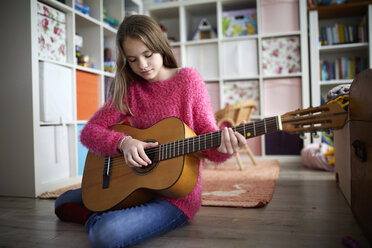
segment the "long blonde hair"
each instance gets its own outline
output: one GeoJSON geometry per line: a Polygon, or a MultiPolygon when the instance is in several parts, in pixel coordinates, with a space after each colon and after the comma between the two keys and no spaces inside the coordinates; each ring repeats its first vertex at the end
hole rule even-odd
{"type": "Polygon", "coordinates": [[[110,92],[115,106],[120,112],[124,114],[128,113],[133,114],[128,103],[128,85],[134,80],[141,80],[141,78],[134,73],[127,62],[123,48],[123,42],[129,37],[138,39],[144,43],[152,52],[161,54],[163,58],[163,63],[165,67],[172,68],[178,68],[177,63],[170,45],[166,37],[157,22],[150,17],[143,15],[132,15],[124,19],[120,25],[117,32],[116,39],[117,58],[116,63],[116,73],[115,78],[110,88],[110,92]],[[125,101],[123,103],[123,97],[125,101]]]}

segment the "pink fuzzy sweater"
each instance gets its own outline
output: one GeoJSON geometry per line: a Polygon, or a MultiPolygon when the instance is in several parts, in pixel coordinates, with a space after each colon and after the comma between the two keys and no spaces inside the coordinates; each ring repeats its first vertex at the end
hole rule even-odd
{"type": "MultiPolygon", "coordinates": [[[[80,136],[81,142],[92,151],[98,154],[105,155],[118,155],[117,146],[124,134],[119,132],[109,130],[108,127],[122,122],[126,119],[130,119],[131,126],[142,129],[148,128],[163,119],[172,116],[180,118],[186,124],[198,135],[211,132],[218,130],[211,105],[209,96],[205,84],[197,71],[191,68],[183,68],[174,76],[168,80],[150,83],[146,82],[132,82],[128,90],[128,101],[134,116],[127,116],[120,113],[109,101],[95,113],[84,127],[80,136]]],[[[198,181],[196,186],[190,194],[181,198],[164,198],[179,208],[192,220],[199,209],[201,204],[201,195],[202,191],[201,176],[202,160],[200,164],[198,181]]],[[[203,152],[209,160],[217,162],[223,162],[232,155],[219,153],[215,147],[203,152]]]]}

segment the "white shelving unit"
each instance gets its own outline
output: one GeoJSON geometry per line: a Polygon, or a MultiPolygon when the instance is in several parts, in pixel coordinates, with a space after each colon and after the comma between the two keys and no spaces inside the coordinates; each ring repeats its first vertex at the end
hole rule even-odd
{"type": "Polygon", "coordinates": [[[314,9],[309,9],[309,28],[311,74],[311,101],[313,106],[321,105],[321,98],[325,99],[328,91],[338,85],[352,83],[353,79],[352,78],[344,79],[321,80],[320,60],[334,60],[343,56],[350,57],[358,56],[367,60],[367,68],[371,68],[372,52],[370,43],[372,36],[371,28],[372,26],[372,6],[370,1],[365,1],[333,6],[324,6],[314,9]],[[358,25],[363,19],[366,25],[365,32],[367,40],[362,42],[334,44],[330,45],[321,45],[319,41],[319,35],[321,27],[331,26],[337,24],[342,24],[347,25],[354,24],[358,25]]]}
{"type": "Polygon", "coordinates": [[[37,27],[38,23],[37,0],[22,0],[18,1],[4,1],[1,6],[6,9],[1,18],[2,23],[8,23],[2,31],[7,38],[4,42],[7,48],[3,52],[2,74],[7,82],[1,92],[2,106],[13,105],[7,111],[2,108],[1,113],[7,117],[1,123],[2,130],[8,130],[2,133],[2,143],[7,144],[2,151],[3,160],[0,181],[0,195],[25,196],[34,197],[44,192],[81,182],[81,175],[78,171],[78,147],[79,125],[84,124],[87,120],[78,118],[78,98],[76,73],[80,71],[87,72],[97,77],[97,108],[104,103],[104,77],[113,78],[114,73],[104,71],[104,48],[111,48],[115,57],[115,43],[116,29],[103,22],[103,7],[105,7],[110,16],[121,22],[126,12],[135,13],[142,13],[142,1],[134,0],[85,0],[84,3],[90,7],[90,14],[83,14],[74,8],[74,0],[66,0],[65,4],[55,0],[41,0],[40,2],[64,13],[66,17],[66,62],[60,62],[48,59],[39,59],[38,54],[38,36],[37,27]],[[73,120],[41,121],[40,115],[42,102],[39,63],[47,63],[71,70],[73,75],[71,88],[73,120]],[[75,32],[83,37],[83,46],[81,52],[90,56],[95,68],[89,68],[77,65],[75,54],[75,32]],[[59,164],[56,162],[57,167],[44,169],[44,165],[48,159],[65,162],[62,168],[58,168],[59,164]],[[10,22],[16,15],[18,21],[10,22]],[[45,131],[52,128],[53,132],[45,131]],[[53,140],[57,138],[64,142],[53,140]]]}
{"type": "MultiPolygon", "coordinates": [[[[258,92],[258,107],[259,111],[254,114],[253,119],[261,119],[268,116],[280,114],[293,110],[291,106],[279,108],[281,112],[271,113],[265,111],[265,104],[269,104],[274,105],[270,100],[270,96],[264,93],[270,87],[266,85],[271,80],[282,79],[281,83],[288,79],[299,79],[299,87],[296,93],[300,99],[300,103],[294,108],[305,108],[310,105],[308,60],[307,17],[306,19],[307,7],[305,1],[279,1],[275,2],[255,0],[205,0],[201,1],[191,0],[179,0],[155,4],[148,0],[144,6],[144,13],[154,18],[159,23],[167,28],[167,35],[178,56],[180,66],[188,66],[196,68],[204,79],[211,94],[213,107],[215,111],[225,106],[228,101],[228,87],[233,83],[241,81],[251,83],[258,92]],[[272,39],[286,38],[295,36],[299,43],[300,71],[292,73],[269,74],[264,71],[263,47],[264,43],[272,39]],[[222,31],[222,16],[225,11],[238,11],[243,9],[256,9],[257,15],[257,33],[243,36],[225,37],[222,31]],[[209,22],[217,31],[217,36],[209,39],[192,40],[191,37],[202,18],[207,18],[209,22]],[[277,22],[286,26],[292,22],[296,22],[297,28],[285,30],[278,29],[274,30],[269,28],[273,25],[268,23],[269,18],[272,22],[277,22]],[[268,17],[269,13],[278,13],[272,9],[281,8],[280,14],[268,17]],[[288,19],[284,18],[284,14],[288,19]]],[[[259,155],[265,156],[265,137],[256,138],[254,146],[259,146],[259,155]]],[[[292,95],[283,96],[282,102],[286,102],[292,95]]],[[[266,109],[271,107],[267,105],[266,109]]]]}

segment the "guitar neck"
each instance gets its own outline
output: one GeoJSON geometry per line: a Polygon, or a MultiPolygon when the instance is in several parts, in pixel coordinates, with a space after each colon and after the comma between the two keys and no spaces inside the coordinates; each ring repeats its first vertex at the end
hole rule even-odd
{"type": "MultiPolygon", "coordinates": [[[[221,138],[222,130],[212,132],[193,137],[175,141],[168,143],[160,145],[156,147],[145,149],[146,154],[147,154],[151,161],[156,162],[192,153],[220,146],[221,142],[221,138]]],[[[234,131],[238,132],[247,138],[251,138],[269,133],[276,132],[282,130],[282,126],[280,116],[266,118],[265,119],[255,122],[246,123],[232,128],[234,131]]]]}

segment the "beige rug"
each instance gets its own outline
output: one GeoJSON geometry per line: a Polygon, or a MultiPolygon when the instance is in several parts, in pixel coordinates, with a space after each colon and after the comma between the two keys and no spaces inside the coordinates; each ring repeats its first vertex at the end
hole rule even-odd
{"type": "MultiPolygon", "coordinates": [[[[202,205],[207,206],[245,207],[261,207],[266,205],[272,198],[275,188],[276,181],[278,177],[280,168],[278,160],[270,159],[258,160],[258,165],[251,165],[246,162],[243,170],[240,170],[233,159],[232,159],[225,163],[217,165],[210,162],[205,162],[203,170],[203,182],[202,205]]],[[[55,199],[61,194],[68,190],[78,188],[82,185],[78,184],[72,186],[59,189],[55,191],[42,193],[38,198],[43,199],[55,199]]]]}
{"type": "Polygon", "coordinates": [[[218,165],[210,163],[205,163],[203,171],[203,182],[202,205],[207,206],[247,207],[261,207],[266,205],[271,199],[274,193],[277,178],[278,178],[280,167],[278,161],[273,159],[257,160],[258,165],[249,165],[247,162],[241,171],[233,160],[226,163],[218,165]]]}

